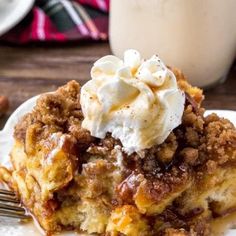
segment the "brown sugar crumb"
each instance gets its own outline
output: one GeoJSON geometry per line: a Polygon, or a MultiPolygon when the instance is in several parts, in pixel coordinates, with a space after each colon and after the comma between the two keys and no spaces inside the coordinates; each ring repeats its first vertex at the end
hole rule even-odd
{"type": "Polygon", "coordinates": [[[226,119],[224,119],[217,117],[214,113],[206,118],[206,126],[205,130],[206,136],[206,151],[211,159],[217,161],[217,162],[220,166],[229,161],[235,161],[236,157],[236,130],[231,122],[230,122],[226,119]]]}
{"type": "Polygon", "coordinates": [[[206,165],[208,173],[211,174],[215,173],[213,172],[216,171],[217,167],[217,163],[214,161],[211,160],[207,161],[206,165]]]}
{"type": "Polygon", "coordinates": [[[198,158],[198,149],[194,148],[187,147],[185,148],[182,150],[181,149],[180,155],[184,160],[184,161],[190,165],[194,165],[196,161],[198,158]]]}
{"type": "Polygon", "coordinates": [[[9,108],[9,102],[7,98],[8,97],[2,96],[0,96],[0,117],[4,115],[7,111],[9,108]]]}
{"type": "Polygon", "coordinates": [[[37,104],[33,111],[22,118],[22,120],[16,127],[15,133],[15,137],[20,140],[25,138],[26,129],[36,122],[42,126],[41,130],[37,132],[37,139],[46,138],[52,133],[59,132],[63,132],[68,133],[74,136],[78,140],[78,145],[85,150],[88,146],[94,139],[90,134],[89,131],[85,130],[81,127],[81,123],[83,119],[83,115],[81,110],[80,101],[80,87],[78,83],[74,81],[70,81],[65,87],[59,88],[56,92],[43,95],[38,99],[37,104]]]}
{"type": "Polygon", "coordinates": [[[159,145],[156,149],[158,149],[154,152],[156,152],[156,158],[161,161],[165,163],[169,163],[173,158],[177,149],[178,145],[176,138],[177,137],[173,134],[175,133],[171,133],[163,144],[159,145]]]}
{"type": "Polygon", "coordinates": [[[175,229],[173,229],[169,228],[171,229],[166,229],[163,235],[164,236],[191,236],[191,234],[187,232],[183,229],[177,229],[179,230],[175,229]]]}
{"type": "Polygon", "coordinates": [[[184,111],[183,118],[183,125],[192,127],[193,128],[197,130],[198,132],[202,130],[203,129],[204,121],[203,115],[204,113],[204,109],[199,109],[197,114],[191,105],[187,105],[184,111]]]}
{"type": "Polygon", "coordinates": [[[189,94],[191,98],[195,100],[195,101],[199,108],[200,107],[202,102],[204,99],[203,91],[200,89],[196,87],[191,86],[187,81],[187,79],[182,72],[178,69],[174,67],[167,67],[170,68],[172,70],[176,77],[178,84],[179,87],[188,94],[189,94]]]}

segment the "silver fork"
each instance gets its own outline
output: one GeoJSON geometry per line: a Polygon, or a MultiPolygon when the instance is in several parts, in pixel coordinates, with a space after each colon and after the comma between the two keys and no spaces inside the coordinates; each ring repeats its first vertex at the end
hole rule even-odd
{"type": "Polygon", "coordinates": [[[8,190],[0,189],[0,216],[13,218],[25,220],[25,219],[29,219],[32,218],[28,215],[26,213],[25,209],[22,207],[21,207],[19,199],[16,196],[14,192],[8,190]]]}

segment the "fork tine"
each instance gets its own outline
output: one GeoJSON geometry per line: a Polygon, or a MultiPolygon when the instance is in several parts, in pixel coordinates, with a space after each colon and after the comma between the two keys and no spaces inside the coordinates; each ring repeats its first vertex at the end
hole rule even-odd
{"type": "Polygon", "coordinates": [[[3,201],[1,202],[6,202],[19,204],[21,202],[19,200],[15,198],[5,197],[4,197],[0,195],[0,202],[3,201]]]}
{"type": "Polygon", "coordinates": [[[25,219],[27,219],[32,218],[28,215],[26,215],[26,213],[24,209],[18,205],[18,206],[6,204],[7,203],[1,204],[0,202],[0,216],[12,218],[25,219]]]}
{"type": "Polygon", "coordinates": [[[18,200],[14,192],[7,190],[0,189],[0,201],[14,203],[18,203],[18,204],[20,203],[19,198],[18,200]]]}
{"type": "Polygon", "coordinates": [[[0,194],[6,195],[15,196],[15,193],[12,191],[8,190],[0,189],[0,194]]]}
{"type": "Polygon", "coordinates": [[[21,207],[18,205],[14,206],[16,205],[9,205],[0,203],[0,210],[3,210],[1,209],[6,210],[4,209],[9,210],[10,210],[18,212],[22,212],[25,213],[25,210],[21,207]]]}
{"type": "Polygon", "coordinates": [[[20,201],[16,196],[14,192],[9,190],[0,189],[0,216],[12,218],[23,219],[28,219],[31,217],[28,215],[26,215],[25,211],[20,205],[20,201]]]}
{"type": "Polygon", "coordinates": [[[0,216],[12,218],[23,219],[30,219],[30,216],[29,215],[21,214],[23,213],[19,214],[15,213],[2,210],[0,210],[0,216]]]}
{"type": "Polygon", "coordinates": [[[0,213],[6,213],[14,215],[17,215],[22,216],[20,215],[25,215],[25,212],[23,211],[19,212],[21,211],[16,211],[12,209],[2,208],[0,208],[0,213]]]}

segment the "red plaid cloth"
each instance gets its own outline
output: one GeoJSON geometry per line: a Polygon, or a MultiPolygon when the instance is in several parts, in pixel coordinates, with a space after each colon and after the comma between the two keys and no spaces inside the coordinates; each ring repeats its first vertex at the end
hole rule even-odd
{"type": "Polygon", "coordinates": [[[108,20],[109,0],[41,0],[37,0],[32,10],[25,18],[25,19],[14,28],[0,38],[1,41],[22,44],[30,42],[47,41],[56,41],[61,42],[65,41],[86,40],[107,40],[108,36],[108,20]]]}

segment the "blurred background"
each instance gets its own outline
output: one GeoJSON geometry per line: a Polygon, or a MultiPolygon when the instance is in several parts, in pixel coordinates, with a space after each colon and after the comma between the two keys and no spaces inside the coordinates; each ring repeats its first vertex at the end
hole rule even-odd
{"type": "Polygon", "coordinates": [[[68,81],[74,79],[83,84],[90,78],[90,69],[94,61],[100,57],[112,53],[121,57],[125,49],[132,48],[139,50],[146,58],[156,53],[163,59],[166,64],[177,67],[185,73],[192,84],[199,86],[205,89],[206,98],[204,104],[207,109],[223,109],[236,110],[236,67],[234,62],[236,50],[236,19],[235,14],[236,0],[171,0],[167,1],[163,0],[65,0],[0,0],[0,130],[9,116],[22,102],[35,95],[54,90],[68,81]]]}

